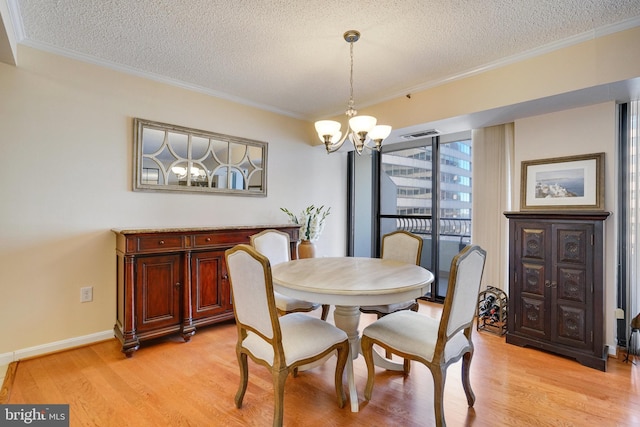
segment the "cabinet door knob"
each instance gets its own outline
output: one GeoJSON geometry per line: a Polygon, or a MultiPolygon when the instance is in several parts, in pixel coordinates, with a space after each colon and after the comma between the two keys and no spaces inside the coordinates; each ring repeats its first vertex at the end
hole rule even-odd
{"type": "Polygon", "coordinates": [[[226,273],[222,275],[222,277],[225,281],[226,280],[228,279],[228,273],[227,275],[226,273]]]}
{"type": "Polygon", "coordinates": [[[180,282],[177,282],[175,285],[176,288],[178,288],[182,286],[180,282]]]}
{"type": "Polygon", "coordinates": [[[159,243],[160,245],[164,245],[165,243],[165,241],[164,240],[160,240],[159,243]]]}
{"type": "Polygon", "coordinates": [[[205,240],[206,242],[210,242],[211,240],[210,236],[209,238],[208,236],[205,240]]]}
{"type": "Polygon", "coordinates": [[[557,282],[553,281],[552,283],[551,281],[551,286],[552,288],[556,288],[557,286],[557,282]]]}
{"type": "Polygon", "coordinates": [[[550,281],[548,280],[546,280],[545,283],[545,287],[549,288],[550,287],[551,287],[550,281]]]}

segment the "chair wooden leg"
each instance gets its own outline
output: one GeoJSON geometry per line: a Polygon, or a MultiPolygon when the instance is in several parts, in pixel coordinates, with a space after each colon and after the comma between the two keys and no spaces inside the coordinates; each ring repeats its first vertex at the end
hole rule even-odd
{"type": "Polygon", "coordinates": [[[361,343],[362,353],[364,357],[366,363],[367,369],[367,383],[365,389],[365,399],[370,401],[371,397],[374,383],[375,367],[374,368],[373,354],[373,341],[367,335],[361,337],[361,343]]]}
{"type": "Polygon", "coordinates": [[[410,372],[410,359],[404,359],[403,365],[403,369],[404,375],[408,375],[410,372]]]}
{"type": "Polygon", "coordinates": [[[343,408],[346,402],[346,394],[344,390],[343,383],[344,370],[349,356],[349,343],[347,340],[344,345],[338,349],[337,354],[337,358],[335,376],[335,386],[338,399],[339,408],[343,408]]]}
{"type": "Polygon", "coordinates": [[[475,400],[475,395],[471,387],[470,378],[470,367],[473,355],[473,351],[465,353],[462,360],[462,380],[463,386],[467,399],[469,407],[473,407],[475,400]]]}
{"type": "Polygon", "coordinates": [[[444,397],[444,387],[446,379],[446,367],[434,366],[430,368],[433,377],[434,385],[434,409],[436,425],[438,427],[442,427],[446,426],[443,403],[444,397]]]}
{"type": "Polygon", "coordinates": [[[323,304],[322,307],[321,319],[326,321],[329,313],[330,305],[326,304],[323,304]]]}
{"type": "Polygon", "coordinates": [[[237,392],[235,398],[235,404],[237,408],[241,408],[244,395],[246,391],[248,383],[248,371],[247,354],[245,353],[237,352],[237,356],[240,370],[240,384],[237,392]]]}
{"type": "Polygon", "coordinates": [[[285,384],[288,374],[288,369],[284,369],[280,370],[272,370],[274,393],[274,412],[273,427],[281,427],[283,424],[284,398],[284,390],[285,384]]]}

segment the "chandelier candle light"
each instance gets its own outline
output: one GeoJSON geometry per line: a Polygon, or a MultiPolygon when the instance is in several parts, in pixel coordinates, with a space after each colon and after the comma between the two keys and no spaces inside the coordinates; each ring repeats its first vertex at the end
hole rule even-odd
{"type": "Polygon", "coordinates": [[[348,30],[343,36],[345,40],[350,44],[350,57],[351,61],[350,76],[350,96],[347,109],[345,113],[348,118],[348,123],[344,137],[342,136],[341,123],[330,120],[322,120],[315,122],[315,128],[321,141],[325,144],[326,149],[329,154],[340,149],[347,137],[352,143],[357,153],[361,154],[365,148],[380,151],[383,140],[388,137],[392,129],[389,125],[377,125],[377,119],[372,116],[357,116],[357,112],[354,107],[353,90],[353,44],[360,39],[360,33],[355,30],[348,30]]]}

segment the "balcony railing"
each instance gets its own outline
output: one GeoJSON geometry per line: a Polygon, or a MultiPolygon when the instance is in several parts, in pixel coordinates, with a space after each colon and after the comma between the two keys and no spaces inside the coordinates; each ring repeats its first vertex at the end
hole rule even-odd
{"type": "MultiPolygon", "coordinates": [[[[451,218],[441,218],[439,223],[441,236],[462,237],[470,237],[471,233],[471,219],[451,218]]],[[[397,230],[405,230],[417,234],[432,234],[432,219],[428,218],[412,217],[396,217],[397,230]]]]}

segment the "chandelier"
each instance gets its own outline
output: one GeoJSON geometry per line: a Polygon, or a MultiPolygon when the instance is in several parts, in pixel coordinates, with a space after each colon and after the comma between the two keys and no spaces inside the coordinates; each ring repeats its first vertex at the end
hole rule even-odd
{"type": "Polygon", "coordinates": [[[392,129],[389,125],[377,125],[377,119],[372,116],[358,116],[354,107],[353,90],[353,44],[360,39],[360,33],[355,30],[350,30],[344,33],[343,37],[350,45],[350,58],[351,62],[350,75],[350,96],[347,109],[345,114],[348,118],[348,124],[346,128],[345,135],[342,134],[340,122],[329,120],[322,120],[315,122],[315,128],[321,141],[325,144],[327,152],[331,153],[339,150],[347,138],[351,141],[357,153],[360,154],[366,149],[380,151],[383,140],[388,137],[392,129]]]}

